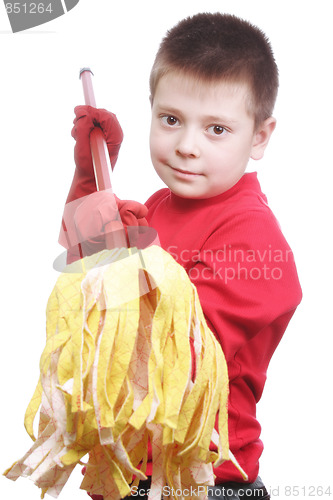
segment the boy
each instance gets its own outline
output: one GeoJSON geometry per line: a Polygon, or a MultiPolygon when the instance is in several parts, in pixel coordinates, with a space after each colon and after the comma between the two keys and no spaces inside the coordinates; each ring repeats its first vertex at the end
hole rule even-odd
{"type": "MultiPolygon", "coordinates": [[[[245,485],[237,469],[228,461],[215,470],[216,486],[209,489],[209,499],[222,498],[234,499],[246,497],[270,498],[258,475],[260,456],[264,447],[259,437],[261,428],[256,418],[256,405],[262,394],[269,362],[301,298],[301,291],[291,251],[260,187],[255,173],[244,173],[250,158],[257,160],[262,157],[275,127],[275,120],[272,116],[278,88],[278,72],[268,40],[260,30],[249,23],[233,16],[217,14],[200,14],[184,20],[170,30],[162,42],[154,63],[150,79],[152,114],[150,145],[153,166],[167,187],[154,194],[146,203],[148,224],[157,230],[161,244],[186,270],[191,280],[196,286],[207,323],[220,342],[228,364],[230,387],[228,414],[230,448],[249,478],[245,485]]],[[[77,137],[86,140],[89,130],[80,116],[93,123],[95,110],[82,107],[75,122],[77,137]]],[[[80,197],[78,183],[71,188],[71,200],[80,197]]],[[[111,136],[113,131],[104,127],[104,134],[111,136]]],[[[86,194],[96,189],[92,182],[86,194]]]]}

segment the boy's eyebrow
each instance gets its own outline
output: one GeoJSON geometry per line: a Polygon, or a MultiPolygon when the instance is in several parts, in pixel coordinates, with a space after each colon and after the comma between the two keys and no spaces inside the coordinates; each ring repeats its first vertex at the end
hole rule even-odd
{"type": "Polygon", "coordinates": [[[224,122],[222,123],[235,124],[237,123],[237,120],[235,120],[229,117],[225,116],[209,115],[205,115],[203,118],[208,121],[210,121],[218,124],[219,123],[224,122]]]}
{"type": "Polygon", "coordinates": [[[172,114],[178,115],[182,113],[181,112],[179,109],[173,108],[172,106],[165,104],[167,105],[160,104],[158,104],[156,105],[157,111],[162,112],[160,111],[166,112],[172,114]]]}

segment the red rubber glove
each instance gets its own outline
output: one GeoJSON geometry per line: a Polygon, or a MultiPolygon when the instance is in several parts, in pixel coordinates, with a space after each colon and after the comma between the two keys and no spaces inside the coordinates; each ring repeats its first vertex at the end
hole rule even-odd
{"type": "Polygon", "coordinates": [[[148,226],[148,223],[146,219],[146,216],[148,212],[148,208],[144,205],[138,202],[131,200],[121,200],[116,197],[118,208],[120,215],[122,221],[125,226],[148,226]]]}
{"type": "Polygon", "coordinates": [[[106,248],[105,236],[108,232],[117,231],[123,231],[123,227],[132,226],[149,226],[145,218],[148,210],[146,206],[131,200],[121,200],[114,196],[112,192],[106,190],[96,192],[89,195],[84,200],[76,209],[74,216],[74,221],[78,239],[81,243],[84,255],[90,255],[106,248]],[[120,214],[121,223],[118,219],[120,214]]]}
{"type": "Polygon", "coordinates": [[[73,180],[67,200],[67,203],[83,196],[87,195],[96,191],[96,186],[89,137],[91,132],[95,127],[99,127],[103,132],[106,141],[112,168],[113,169],[115,165],[123,138],[123,133],[120,125],[115,115],[104,109],[99,109],[85,105],[83,106],[77,106],[74,110],[76,117],[74,120],[74,126],[72,130],[72,135],[76,142],[74,150],[74,157],[76,168],[73,180]]]}

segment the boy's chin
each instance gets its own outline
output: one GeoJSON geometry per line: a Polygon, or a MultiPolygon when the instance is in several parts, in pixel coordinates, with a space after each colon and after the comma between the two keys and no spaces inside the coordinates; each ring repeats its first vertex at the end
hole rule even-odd
{"type": "Polygon", "coordinates": [[[171,187],[169,187],[170,191],[175,195],[181,198],[188,199],[197,200],[209,198],[212,197],[208,194],[195,192],[196,191],[190,191],[180,189],[176,189],[171,187]]]}

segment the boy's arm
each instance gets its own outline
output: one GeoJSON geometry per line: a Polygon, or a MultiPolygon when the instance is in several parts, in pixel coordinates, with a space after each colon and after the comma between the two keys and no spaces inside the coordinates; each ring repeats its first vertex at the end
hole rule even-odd
{"type": "Polygon", "coordinates": [[[269,325],[275,328],[274,343],[278,343],[289,321],[301,299],[302,294],[292,252],[281,232],[278,224],[271,212],[267,211],[241,214],[233,219],[229,227],[223,226],[223,232],[216,231],[207,241],[201,251],[199,260],[195,265],[196,270],[190,273],[192,281],[197,287],[201,303],[207,320],[211,328],[220,339],[227,359],[231,359],[243,345],[269,325]]]}

